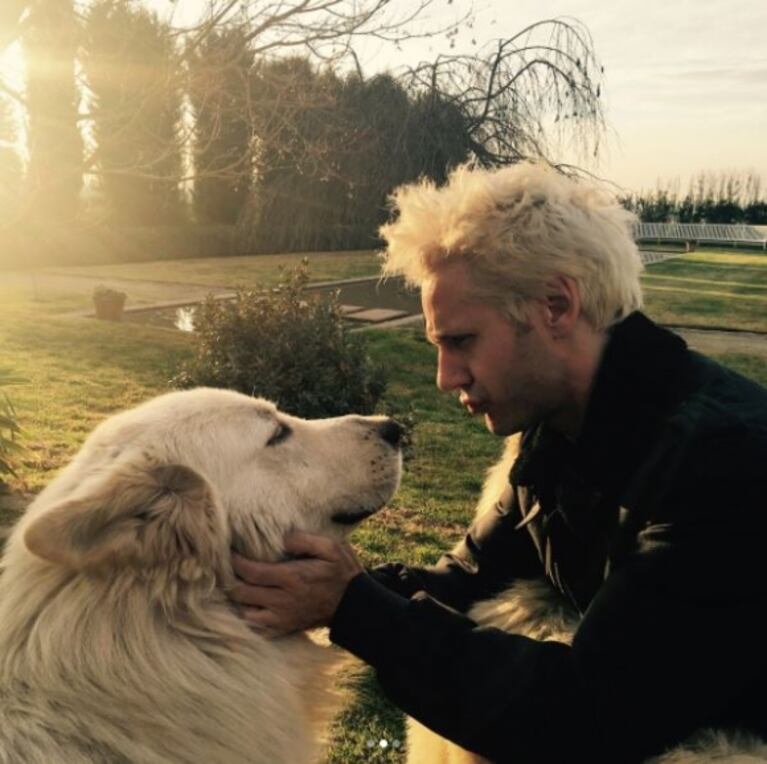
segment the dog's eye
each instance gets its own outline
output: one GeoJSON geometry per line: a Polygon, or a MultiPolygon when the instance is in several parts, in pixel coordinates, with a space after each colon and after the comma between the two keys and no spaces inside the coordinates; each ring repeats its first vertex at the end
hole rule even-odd
{"type": "Polygon", "coordinates": [[[293,433],[290,427],[282,423],[278,423],[278,427],[268,440],[266,444],[268,446],[275,446],[289,437],[293,433]]]}

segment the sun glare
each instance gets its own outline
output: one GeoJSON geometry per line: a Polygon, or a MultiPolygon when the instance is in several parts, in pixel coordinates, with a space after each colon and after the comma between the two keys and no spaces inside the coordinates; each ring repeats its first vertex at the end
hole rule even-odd
{"type": "Polygon", "coordinates": [[[17,42],[9,46],[0,55],[0,76],[5,84],[12,89],[17,90],[23,86],[24,74],[24,62],[22,52],[21,44],[17,42]]]}

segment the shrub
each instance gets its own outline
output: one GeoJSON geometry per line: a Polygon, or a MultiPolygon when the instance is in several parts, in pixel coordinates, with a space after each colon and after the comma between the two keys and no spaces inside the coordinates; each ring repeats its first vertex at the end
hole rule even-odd
{"type": "MultiPolygon", "coordinates": [[[[0,390],[0,482],[3,475],[16,475],[11,460],[13,455],[23,450],[16,439],[20,432],[20,428],[17,421],[16,412],[10,399],[5,391],[0,390]]],[[[23,381],[6,370],[0,368],[0,388],[10,385],[19,383],[23,381]]]]}
{"type": "Polygon", "coordinates": [[[284,411],[307,418],[334,416],[354,412],[366,414],[373,411],[386,386],[384,370],[367,357],[365,338],[358,333],[352,334],[346,328],[336,294],[312,294],[307,291],[308,267],[306,259],[300,267],[284,274],[278,287],[270,291],[240,291],[234,300],[221,301],[209,297],[201,304],[194,321],[198,339],[196,355],[172,381],[179,387],[206,386],[223,387],[271,399],[284,411]]]}

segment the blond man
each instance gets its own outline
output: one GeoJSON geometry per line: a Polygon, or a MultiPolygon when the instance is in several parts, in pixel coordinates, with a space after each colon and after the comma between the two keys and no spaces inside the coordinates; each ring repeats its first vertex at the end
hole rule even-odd
{"type": "Polygon", "coordinates": [[[538,164],[522,164],[495,171],[459,167],[442,188],[425,181],[400,189],[394,196],[396,219],[381,230],[388,245],[383,269],[421,287],[427,337],[438,350],[437,386],[457,393],[461,403],[499,437],[521,432],[520,452],[496,508],[476,520],[459,546],[432,568],[412,569],[396,565],[365,572],[349,546],[302,534],[287,539],[288,551],[308,558],[269,566],[237,560],[242,583],[234,595],[254,625],[277,634],[318,625],[330,625],[331,639],[373,666],[386,693],[413,718],[463,747],[495,762],[603,762],[631,764],[666,750],[703,726],[736,727],[767,736],[767,656],[752,618],[767,607],[767,585],[760,561],[767,538],[767,390],[689,350],[681,339],[641,314],[640,258],[632,237],[633,217],[603,191],[538,164]],[[519,580],[545,577],[582,616],[571,645],[536,640],[479,626],[465,615],[471,606],[519,580]]]}

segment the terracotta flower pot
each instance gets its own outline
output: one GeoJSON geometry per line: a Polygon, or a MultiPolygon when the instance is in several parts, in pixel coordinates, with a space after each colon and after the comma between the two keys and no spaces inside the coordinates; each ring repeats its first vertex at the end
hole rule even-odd
{"type": "Polygon", "coordinates": [[[96,318],[103,320],[118,321],[122,319],[123,311],[127,296],[124,292],[117,291],[103,287],[98,287],[94,290],[93,297],[96,318]]]}

